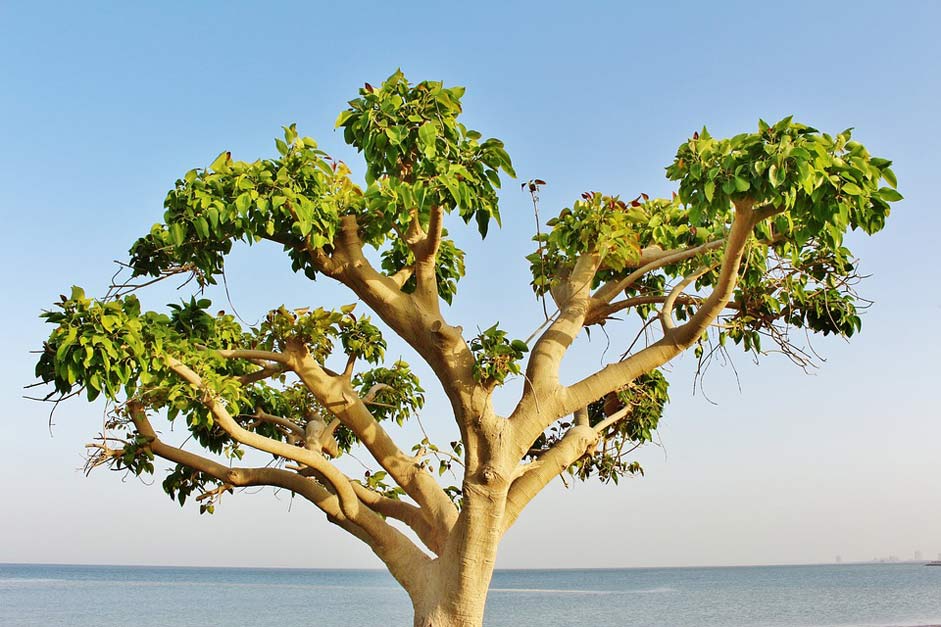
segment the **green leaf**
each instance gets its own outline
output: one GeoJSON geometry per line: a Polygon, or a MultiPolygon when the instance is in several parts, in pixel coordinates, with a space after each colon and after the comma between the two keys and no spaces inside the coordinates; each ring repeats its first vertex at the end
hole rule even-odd
{"type": "Polygon", "coordinates": [[[194,223],[194,227],[198,235],[204,239],[208,239],[209,235],[209,226],[207,220],[201,216],[196,218],[194,223]]]}
{"type": "Polygon", "coordinates": [[[224,171],[227,167],[228,163],[230,159],[230,153],[227,151],[221,153],[212,163],[210,166],[210,169],[217,172],[224,171]]]}
{"type": "Polygon", "coordinates": [[[426,122],[419,127],[418,132],[418,137],[421,141],[422,145],[426,147],[434,145],[438,132],[434,125],[430,122],[426,122]]]}
{"type": "Polygon", "coordinates": [[[354,114],[354,112],[350,110],[345,110],[340,113],[336,119],[334,128],[338,128],[344,125],[354,114]]]}
{"type": "Polygon", "coordinates": [[[292,123],[290,126],[286,126],[282,127],[284,132],[284,139],[287,144],[293,144],[297,138],[296,124],[292,123]]]}
{"type": "Polygon", "coordinates": [[[897,180],[895,175],[891,168],[886,167],[881,170],[882,176],[886,181],[892,188],[897,188],[897,180]]]}
{"type": "Polygon", "coordinates": [[[251,198],[248,192],[244,192],[237,197],[235,203],[236,207],[241,214],[245,214],[248,210],[251,205],[251,198]]]}
{"type": "Polygon", "coordinates": [[[706,197],[709,202],[712,202],[714,196],[715,186],[714,181],[710,180],[705,183],[704,188],[704,192],[706,197]]]}
{"type": "Polygon", "coordinates": [[[902,200],[903,196],[896,190],[891,188],[885,187],[881,187],[878,191],[879,196],[883,199],[888,202],[896,202],[902,200]]]}
{"type": "Polygon", "coordinates": [[[394,126],[386,129],[386,134],[388,137],[391,145],[398,145],[404,141],[408,134],[408,130],[404,127],[400,126],[394,126]]]}
{"type": "Polygon", "coordinates": [[[171,242],[176,246],[182,245],[185,240],[185,231],[182,225],[178,223],[173,223],[169,225],[169,233],[171,238],[171,242]]]}
{"type": "Polygon", "coordinates": [[[769,180],[773,187],[778,187],[782,183],[784,178],[779,169],[776,165],[773,164],[769,167],[768,172],[769,180]]]}
{"type": "Polygon", "coordinates": [[[478,230],[482,238],[486,238],[487,232],[488,234],[490,215],[486,212],[482,210],[476,212],[475,216],[478,226],[478,230]]]}
{"type": "Polygon", "coordinates": [[[858,196],[863,194],[863,190],[857,185],[851,182],[848,182],[843,185],[842,190],[846,193],[851,195],[858,196]]]}

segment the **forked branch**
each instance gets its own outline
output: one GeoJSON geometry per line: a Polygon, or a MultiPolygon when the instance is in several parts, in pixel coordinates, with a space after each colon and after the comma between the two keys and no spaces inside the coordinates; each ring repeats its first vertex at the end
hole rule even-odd
{"type": "MultiPolygon", "coordinates": [[[[712,291],[693,315],[683,324],[669,329],[663,338],[624,360],[607,366],[601,370],[564,389],[558,408],[558,414],[547,424],[584,406],[643,374],[662,366],[693,344],[728,305],[738,279],[738,271],[745,248],[757,218],[748,200],[737,203],[735,215],[726,243],[718,278],[712,291]]],[[[535,439],[545,426],[541,426],[540,430],[526,433],[535,439]]]]}
{"type": "Polygon", "coordinates": [[[149,440],[148,446],[153,454],[162,458],[202,472],[228,485],[237,487],[268,486],[283,488],[302,496],[322,510],[330,521],[346,530],[367,544],[389,567],[392,574],[407,589],[412,589],[420,583],[420,569],[414,566],[428,562],[428,558],[403,535],[383,520],[380,515],[367,507],[359,507],[354,516],[344,507],[339,497],[333,492],[314,480],[289,471],[271,467],[253,468],[228,467],[213,460],[167,444],[160,440],[141,406],[132,402],[128,404],[128,411],[138,433],[149,440]]]}

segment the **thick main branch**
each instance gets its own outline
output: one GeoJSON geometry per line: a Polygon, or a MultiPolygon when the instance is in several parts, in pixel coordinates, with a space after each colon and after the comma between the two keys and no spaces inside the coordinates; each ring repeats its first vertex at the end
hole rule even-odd
{"type": "Polygon", "coordinates": [[[506,509],[502,523],[504,532],[512,526],[526,505],[554,478],[560,474],[573,463],[590,451],[597,441],[598,433],[587,425],[576,425],[569,429],[564,436],[536,460],[520,468],[519,474],[512,482],[508,492],[506,509]]]}
{"type": "Polygon", "coordinates": [[[489,409],[489,395],[473,376],[475,359],[462,335],[462,328],[449,325],[441,314],[436,290],[432,296],[430,286],[434,284],[435,254],[440,243],[441,217],[437,211],[432,212],[424,249],[420,240],[416,244],[416,281],[427,288],[411,294],[403,292],[399,281],[376,270],[365,257],[355,216],[345,216],[334,243],[334,249],[328,259],[320,251],[310,256],[321,271],[350,288],[400,337],[405,341],[427,362],[439,381],[451,405],[454,417],[470,457],[477,457],[481,433],[496,429],[495,417],[489,409]]]}
{"type": "Polygon", "coordinates": [[[695,342],[728,305],[737,283],[739,266],[752,230],[759,216],[752,209],[752,203],[746,199],[736,204],[735,216],[727,240],[718,278],[713,290],[687,322],[679,326],[668,328],[662,339],[624,360],[610,365],[565,389],[561,406],[565,415],[599,398],[641,375],[661,366],[678,355],[695,342]]]}
{"type": "Polygon", "coordinates": [[[353,432],[374,458],[389,474],[392,479],[420,506],[426,519],[442,533],[448,533],[456,520],[457,512],[453,504],[432,476],[419,465],[415,459],[401,451],[389,435],[374,418],[366,405],[345,378],[329,375],[303,348],[299,347],[291,352],[293,361],[291,367],[305,385],[336,418],[353,432]]]}

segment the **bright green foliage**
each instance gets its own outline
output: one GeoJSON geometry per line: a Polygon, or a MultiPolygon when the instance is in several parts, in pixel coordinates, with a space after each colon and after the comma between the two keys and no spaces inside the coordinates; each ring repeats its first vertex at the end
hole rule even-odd
{"type": "MultiPolygon", "coordinates": [[[[761,121],[757,132],[716,140],[704,129],[682,144],[665,174],[680,187],[669,200],[641,195],[630,201],[590,191],[548,222],[549,230],[537,238],[539,251],[529,255],[535,293],[542,296],[567,279],[579,258],[589,255],[599,263],[591,288],[612,282],[635,315],[650,329],[673,285],[694,272],[699,277],[671,314],[680,321],[688,319],[716,280],[724,241],[739,207],[762,215],[746,248],[734,295],[717,328],[704,335],[694,351],[703,362],[730,343],[759,354],[770,342],[800,363],[805,356],[788,341],[791,327],[848,337],[860,330],[857,264],[843,237],[850,228],[873,234],[883,227],[891,203],[901,199],[890,161],[874,157],[846,131],[831,137],[787,118],[771,126],[761,121]],[[639,266],[659,253],[694,251],[644,273],[639,266]]],[[[416,261],[406,238],[431,229],[433,215],[455,213],[485,236],[492,220],[501,223],[497,200],[501,172],[515,176],[501,141],[487,138],[458,122],[464,89],[427,81],[412,85],[397,71],[378,88],[367,84],[335,121],[347,142],[361,152],[365,161],[364,186],[353,182],[350,168],[319,150],[317,142],[287,125],[272,158],[240,162],[224,151],[208,167],[189,170],[166,195],[164,219],[130,247],[132,275],[158,277],[191,272],[201,286],[215,282],[234,243],[267,240],[283,246],[295,270],[314,280],[337,249],[341,230],[377,250],[383,274],[401,276],[403,293],[416,290],[415,278],[406,274],[416,261]]],[[[167,313],[145,312],[132,294],[95,301],[76,288],[42,316],[54,327],[39,358],[35,374],[61,398],[84,391],[90,401],[102,396],[117,406],[107,427],[124,445],[110,460],[112,467],[138,474],[155,471],[146,439],[137,435],[125,408],[129,400],[184,426],[204,449],[230,459],[240,459],[243,451],[214,421],[205,400],[218,400],[245,428],[277,440],[294,441],[293,426],[254,419],[262,412],[279,416],[300,427],[315,419],[330,424],[333,415],[299,382],[246,360],[222,358],[219,350],[246,349],[279,351],[302,345],[323,367],[333,358],[353,372],[351,383],[378,421],[400,425],[424,407],[424,391],[405,361],[385,362],[386,342],[370,317],[354,315],[352,304],[338,310],[274,308],[256,328],[243,328],[231,315],[209,313],[210,301],[196,298],[169,306],[167,313]],[[203,379],[199,391],[171,371],[177,359],[203,379]]],[[[628,418],[603,430],[599,450],[569,467],[574,476],[612,481],[643,470],[625,457],[635,447],[652,440],[668,396],[665,377],[656,370],[627,383],[614,394],[589,406],[589,425],[598,426],[611,411],[628,408],[628,418]]],[[[489,390],[521,372],[528,346],[494,325],[468,340],[475,380],[489,390]]],[[[464,253],[443,229],[435,260],[438,295],[451,304],[465,271],[464,253]]],[[[206,496],[201,509],[210,513],[223,483],[179,465],[163,481],[164,489],[182,504],[193,492],[206,496]]],[[[567,417],[553,425],[533,444],[533,456],[558,442],[573,424],[567,417]]],[[[439,456],[439,475],[463,454],[461,442],[452,443],[452,454],[425,441],[416,448],[439,456]]],[[[363,483],[395,498],[400,490],[387,484],[385,472],[367,474],[363,483]]],[[[352,432],[342,425],[333,432],[340,456],[358,444],[352,432]]],[[[460,503],[459,488],[447,490],[460,503]]]]}
{"type": "MultiPolygon", "coordinates": [[[[499,139],[485,139],[457,121],[463,88],[446,88],[437,82],[423,82],[413,86],[397,71],[378,90],[367,85],[337,120],[347,142],[363,152],[367,166],[365,190],[350,180],[350,168],[329,158],[310,137],[300,137],[294,125],[284,127],[284,140],[276,139],[279,157],[248,162],[233,160],[228,152],[222,152],[208,168],[190,170],[166,196],[164,220],[131,247],[131,264],[135,276],[157,276],[178,272],[195,272],[200,283],[214,283],[235,240],[253,243],[265,238],[282,244],[291,258],[293,269],[314,278],[317,272],[310,262],[310,250],[330,252],[343,215],[358,216],[359,236],[376,249],[390,242],[385,268],[392,273],[409,264],[399,234],[407,230],[414,216],[427,228],[431,210],[437,206],[449,213],[456,209],[465,222],[475,219],[481,235],[486,235],[491,218],[499,222],[496,191],[500,185],[499,170],[514,175],[510,160],[499,139]]],[[[438,255],[439,289],[449,303],[463,274],[463,253],[445,240],[438,255]]]]}
{"type": "Polygon", "coordinates": [[[724,224],[707,227],[691,227],[686,209],[675,196],[672,200],[652,199],[644,194],[628,202],[596,192],[585,192],[572,208],[563,209],[559,216],[546,222],[553,230],[533,239],[542,243],[542,252],[536,252],[527,256],[533,276],[533,289],[538,294],[544,294],[571,270],[579,255],[586,253],[597,253],[601,259],[601,266],[593,281],[593,288],[607,280],[625,276],[635,269],[642,249],[653,245],[666,249],[703,244],[714,236],[724,234],[724,224]]]}
{"type": "MultiPolygon", "coordinates": [[[[680,181],[679,198],[688,205],[689,224],[710,226],[731,221],[731,202],[747,199],[757,206],[774,208],[778,214],[756,226],[754,242],[743,265],[735,301],[741,308],[728,335],[748,349],[760,349],[759,331],[768,331],[778,321],[815,331],[851,336],[860,326],[853,287],[858,279],[852,254],[842,243],[847,229],[860,229],[869,235],[881,229],[889,212],[889,203],[901,200],[890,161],[872,157],[862,145],[851,140],[850,129],[832,137],[787,118],[772,126],[761,121],[758,133],[740,135],[728,140],[715,140],[704,130],[679,148],[675,162],[666,170],[669,177],[680,181]],[[890,187],[879,186],[884,179],[890,187]]],[[[706,286],[715,279],[712,273],[700,280],[706,286]]]]}
{"type": "MultiPolygon", "coordinates": [[[[285,440],[285,433],[270,423],[249,420],[257,410],[280,416],[295,417],[300,425],[314,415],[329,420],[330,414],[301,383],[258,381],[243,387],[237,378],[259,370],[245,361],[221,359],[215,349],[278,348],[290,342],[302,342],[321,364],[336,350],[335,341],[338,337],[346,355],[353,355],[369,363],[381,363],[386,343],[368,317],[354,317],[352,305],[333,311],[321,309],[289,311],[284,307],[271,311],[257,329],[245,332],[231,315],[209,315],[210,300],[204,299],[169,305],[171,316],[142,311],[134,295],[105,302],[87,298],[81,288],[73,288],[72,295],[56,303],[56,309],[42,315],[48,322],[57,325],[46,342],[36,367],[36,376],[53,385],[57,394],[65,396],[84,390],[91,401],[103,394],[110,401],[120,403],[132,399],[153,411],[163,410],[171,421],[185,416],[185,426],[203,449],[234,459],[240,459],[244,451],[223,431],[215,425],[202,393],[171,372],[168,365],[170,358],[181,360],[201,377],[207,394],[223,401],[230,414],[248,419],[243,426],[269,438],[285,440]]],[[[381,367],[360,371],[353,379],[364,395],[375,385],[384,384],[375,395],[373,413],[379,420],[392,419],[400,424],[423,406],[424,396],[418,380],[404,361],[398,359],[391,368],[381,367]]],[[[128,432],[121,455],[112,460],[112,468],[140,474],[155,471],[145,437],[136,435],[124,409],[113,414],[107,427],[116,434],[128,432]]],[[[209,476],[179,466],[163,482],[165,490],[182,504],[195,489],[202,493],[220,484],[209,476]]],[[[356,443],[347,429],[336,431],[341,455],[356,443]]],[[[211,513],[214,508],[212,501],[201,503],[201,511],[211,513]]]]}
{"type": "Polygon", "coordinates": [[[726,140],[713,139],[705,129],[679,148],[675,161],[667,170],[668,179],[680,181],[679,197],[688,207],[690,225],[697,225],[729,219],[730,201],[749,198],[759,205],[768,205],[786,210],[768,229],[792,239],[799,247],[814,238],[831,247],[839,246],[847,228],[859,228],[870,234],[881,229],[889,212],[889,203],[902,199],[895,189],[896,181],[888,160],[873,158],[861,144],[851,140],[851,128],[833,137],[787,118],[772,126],[760,121],[758,133],[742,134],[726,140]],[[890,187],[879,186],[883,178],[890,187]]]}
{"type": "Polygon", "coordinates": [[[443,207],[449,212],[456,208],[465,222],[475,219],[482,236],[486,235],[490,219],[500,221],[496,192],[500,185],[498,173],[501,168],[514,177],[510,159],[499,140],[486,138],[456,121],[461,109],[462,87],[445,88],[440,82],[425,81],[412,86],[398,70],[377,89],[368,84],[360,91],[360,98],[350,101],[350,108],[338,115],[336,126],[344,128],[344,139],[363,153],[367,163],[366,180],[370,185],[369,228],[386,232],[396,226],[404,230],[409,222],[402,219],[411,207],[418,207],[422,223],[426,225],[431,207],[443,207]]]}
{"type": "MultiPolygon", "coordinates": [[[[215,283],[234,242],[269,240],[284,246],[294,268],[312,279],[318,275],[312,260],[317,254],[330,255],[345,216],[355,216],[361,241],[382,251],[382,269],[391,275],[415,263],[401,236],[412,226],[428,229],[430,213],[436,208],[474,222],[483,236],[492,218],[499,223],[497,196],[500,170],[514,176],[510,160],[499,139],[486,139],[457,121],[463,89],[428,81],[411,86],[398,71],[377,89],[367,85],[337,120],[346,140],[363,153],[366,161],[366,187],[353,183],[350,169],[320,150],[315,140],[299,135],[294,125],[284,127],[283,139],[275,139],[277,156],[246,163],[223,151],[208,167],[192,169],[179,179],[166,197],[164,220],[132,245],[130,253],[133,276],[163,277],[192,272],[200,285],[215,283]]],[[[288,345],[303,345],[321,365],[340,350],[360,364],[352,383],[364,394],[372,394],[370,409],[378,420],[393,420],[399,424],[424,406],[423,390],[404,360],[383,367],[386,342],[368,316],[354,316],[351,305],[337,310],[276,308],[256,328],[244,329],[229,315],[210,315],[206,298],[170,305],[168,313],[142,312],[134,295],[97,301],[77,289],[43,317],[55,327],[38,361],[36,375],[63,396],[84,390],[91,401],[102,394],[120,407],[131,399],[152,411],[164,411],[171,421],[181,416],[198,443],[212,452],[237,459],[243,452],[215,423],[204,402],[206,394],[222,401],[247,429],[283,441],[287,433],[270,423],[251,419],[256,410],[283,417],[302,425],[314,415],[330,421],[330,414],[304,386],[277,376],[241,385],[239,380],[260,370],[246,361],[222,359],[214,349],[284,350],[288,345]],[[206,391],[201,393],[169,371],[168,362],[178,359],[202,378],[206,391]]],[[[464,253],[445,236],[437,251],[436,276],[441,297],[450,303],[464,274],[464,253]]],[[[182,503],[192,491],[206,492],[216,480],[179,467],[167,479],[163,487],[182,503]]],[[[124,444],[125,455],[111,464],[137,473],[153,471],[145,443],[132,438],[124,444]]],[[[108,429],[134,434],[129,416],[120,409],[113,416],[108,429]]],[[[334,432],[341,455],[357,443],[351,432],[342,426],[334,432]]],[[[414,277],[405,282],[404,292],[415,290],[414,277]]]]}
{"type": "Polygon", "coordinates": [[[378,327],[372,324],[368,315],[357,319],[350,310],[339,322],[339,332],[344,353],[349,356],[353,356],[373,364],[381,363],[385,356],[386,343],[378,327]]]}
{"type": "Polygon", "coordinates": [[[376,389],[371,410],[378,421],[393,420],[400,426],[409,417],[417,414],[424,405],[424,391],[417,376],[412,372],[408,364],[398,359],[391,368],[379,367],[356,375],[353,381],[354,387],[358,389],[361,395],[366,396],[371,390],[376,389]]]}
{"type": "Polygon", "coordinates": [[[159,276],[166,271],[194,270],[202,283],[215,283],[214,277],[222,272],[224,258],[236,239],[251,243],[266,238],[273,239],[285,245],[292,257],[295,270],[304,270],[312,279],[315,273],[299,250],[329,247],[336,234],[341,215],[363,209],[363,191],[350,180],[348,167],[330,160],[313,139],[296,135],[295,126],[285,127],[285,141],[277,140],[280,158],[260,160],[250,163],[232,160],[228,152],[221,153],[207,170],[189,170],[165,199],[165,224],[154,226],[149,234],[136,242],[131,249],[131,263],[135,275],[159,276]]]}
{"type": "MultiPolygon", "coordinates": [[[[42,316],[48,323],[57,325],[45,344],[36,367],[36,374],[46,382],[54,382],[57,393],[69,394],[78,381],[86,382],[88,401],[94,400],[103,390],[112,396],[117,395],[141,367],[137,361],[146,359],[148,350],[142,338],[143,325],[140,319],[140,306],[136,297],[113,303],[99,303],[87,298],[80,287],[73,287],[70,297],[62,296],[57,305],[62,311],[46,312],[42,316]]],[[[134,388],[130,387],[128,392],[133,393],[134,388]]]]}
{"type": "Polygon", "coordinates": [[[616,196],[610,197],[597,192],[586,193],[570,208],[566,208],[555,218],[550,219],[547,223],[553,230],[534,239],[543,244],[543,254],[537,253],[528,256],[534,278],[533,285],[538,295],[545,293],[554,281],[565,275],[579,255],[586,253],[595,253],[601,257],[605,266],[615,271],[623,270],[640,256],[640,244],[637,224],[628,213],[628,205],[616,196]]]}
{"type": "Polygon", "coordinates": [[[500,385],[504,383],[507,376],[511,374],[518,375],[521,371],[519,361],[528,350],[526,343],[520,340],[508,340],[505,331],[498,329],[498,322],[491,327],[479,333],[469,344],[475,359],[473,374],[476,380],[482,383],[500,385]]]}

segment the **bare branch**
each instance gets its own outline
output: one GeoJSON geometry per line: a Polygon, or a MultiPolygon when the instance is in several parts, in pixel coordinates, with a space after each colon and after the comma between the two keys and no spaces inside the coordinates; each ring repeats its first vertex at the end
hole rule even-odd
{"type": "Polygon", "coordinates": [[[706,266],[685,277],[673,288],[664,301],[659,317],[665,334],[676,327],[672,314],[675,304],[678,298],[687,287],[699,278],[714,268],[716,266],[706,266]]]}
{"type": "Polygon", "coordinates": [[[461,328],[448,325],[441,315],[436,293],[431,307],[415,294],[406,294],[400,290],[405,279],[400,275],[396,280],[377,271],[363,254],[363,244],[358,233],[358,225],[355,216],[343,216],[340,232],[334,242],[335,247],[329,266],[318,266],[324,273],[347,286],[355,293],[398,335],[420,354],[435,373],[451,403],[455,416],[463,435],[475,419],[483,414],[482,400],[474,399],[473,356],[464,340],[461,328]]]}
{"type": "Polygon", "coordinates": [[[412,248],[416,259],[415,268],[416,287],[414,296],[423,306],[436,313],[440,312],[440,308],[436,270],[437,255],[441,241],[443,225],[443,208],[439,206],[431,208],[428,230],[423,236],[412,248]]]}
{"type": "Polygon", "coordinates": [[[628,404],[618,410],[610,416],[607,417],[596,425],[593,428],[597,434],[602,435],[608,428],[628,417],[632,412],[635,406],[628,404]]]}
{"type": "Polygon", "coordinates": [[[437,529],[429,524],[419,508],[411,504],[401,500],[386,497],[353,480],[352,485],[360,500],[378,514],[401,521],[414,531],[421,541],[432,551],[439,556],[443,549],[445,536],[437,529]]]}
{"type": "MultiPolygon", "coordinates": [[[[585,321],[585,326],[602,323],[614,314],[627,309],[650,304],[662,304],[668,296],[651,294],[628,298],[601,306],[593,306],[585,321]]],[[[703,299],[699,297],[685,294],[678,294],[674,304],[691,305],[698,305],[702,303],[703,299]]],[[[739,306],[731,301],[725,308],[738,310],[739,306]]]]}
{"type": "Polygon", "coordinates": [[[512,431],[516,459],[522,459],[534,440],[549,425],[561,416],[574,412],[576,407],[564,412],[558,408],[562,387],[559,381],[559,369],[564,355],[582,329],[589,306],[591,282],[601,263],[599,256],[594,254],[583,254],[576,262],[574,267],[554,291],[553,296],[559,307],[559,314],[539,338],[531,351],[526,370],[526,381],[522,397],[509,418],[509,427],[512,431]]]}
{"type": "Polygon", "coordinates": [[[251,415],[252,418],[280,426],[299,438],[303,439],[305,435],[303,427],[288,419],[274,415],[257,408],[254,414],[251,415]]]}
{"type": "Polygon", "coordinates": [[[580,331],[588,308],[591,281],[599,266],[600,260],[598,256],[586,254],[580,257],[569,275],[556,290],[554,296],[559,302],[559,314],[539,338],[531,351],[526,371],[528,390],[524,394],[524,401],[527,395],[537,395],[543,399],[558,386],[558,368],[566,351],[580,331]]]}
{"type": "Polygon", "coordinates": [[[624,278],[616,281],[611,281],[600,287],[592,296],[592,300],[601,303],[608,303],[618,294],[632,285],[646,274],[660,268],[687,260],[702,254],[722,247],[725,242],[724,238],[709,242],[693,248],[664,251],[657,250],[648,256],[651,260],[646,262],[643,253],[640,260],[645,264],[624,278]]]}
{"type": "Polygon", "coordinates": [[[286,366],[288,365],[288,358],[283,354],[277,352],[253,349],[236,349],[228,350],[218,349],[215,352],[225,359],[241,359],[254,362],[258,360],[264,361],[273,362],[286,366]]]}
{"type": "Polygon", "coordinates": [[[348,356],[346,364],[342,372],[342,376],[348,380],[351,380],[353,374],[353,370],[357,359],[356,354],[351,352],[348,356]]]}
{"type": "Polygon", "coordinates": [[[574,412],[574,424],[577,426],[589,426],[589,415],[587,406],[579,409],[574,412]]]}
{"type": "Polygon", "coordinates": [[[271,468],[245,468],[229,467],[210,459],[164,443],[156,434],[141,405],[131,402],[128,406],[128,412],[139,434],[149,439],[149,449],[157,456],[207,474],[225,483],[239,487],[263,485],[285,488],[306,498],[326,513],[330,521],[342,527],[371,546],[372,539],[364,530],[350,520],[342,510],[337,497],[319,484],[288,471],[271,468]]]}
{"type": "Polygon", "coordinates": [[[279,365],[275,366],[263,366],[257,371],[247,374],[238,377],[238,381],[244,386],[273,377],[277,376],[284,373],[285,369],[283,365],[279,365]]]}
{"type": "Polygon", "coordinates": [[[787,207],[781,206],[774,206],[770,205],[765,205],[754,210],[754,217],[755,223],[759,222],[769,217],[785,212],[787,207]]]}
{"type": "Polygon", "coordinates": [[[511,484],[508,492],[506,508],[502,522],[503,530],[509,529],[529,502],[554,478],[593,448],[598,438],[596,431],[587,425],[576,425],[569,429],[564,436],[536,460],[518,468],[518,474],[511,484]]]}
{"type": "Polygon", "coordinates": [[[413,264],[403,268],[388,277],[400,290],[404,285],[414,274],[415,269],[413,264]]]}

